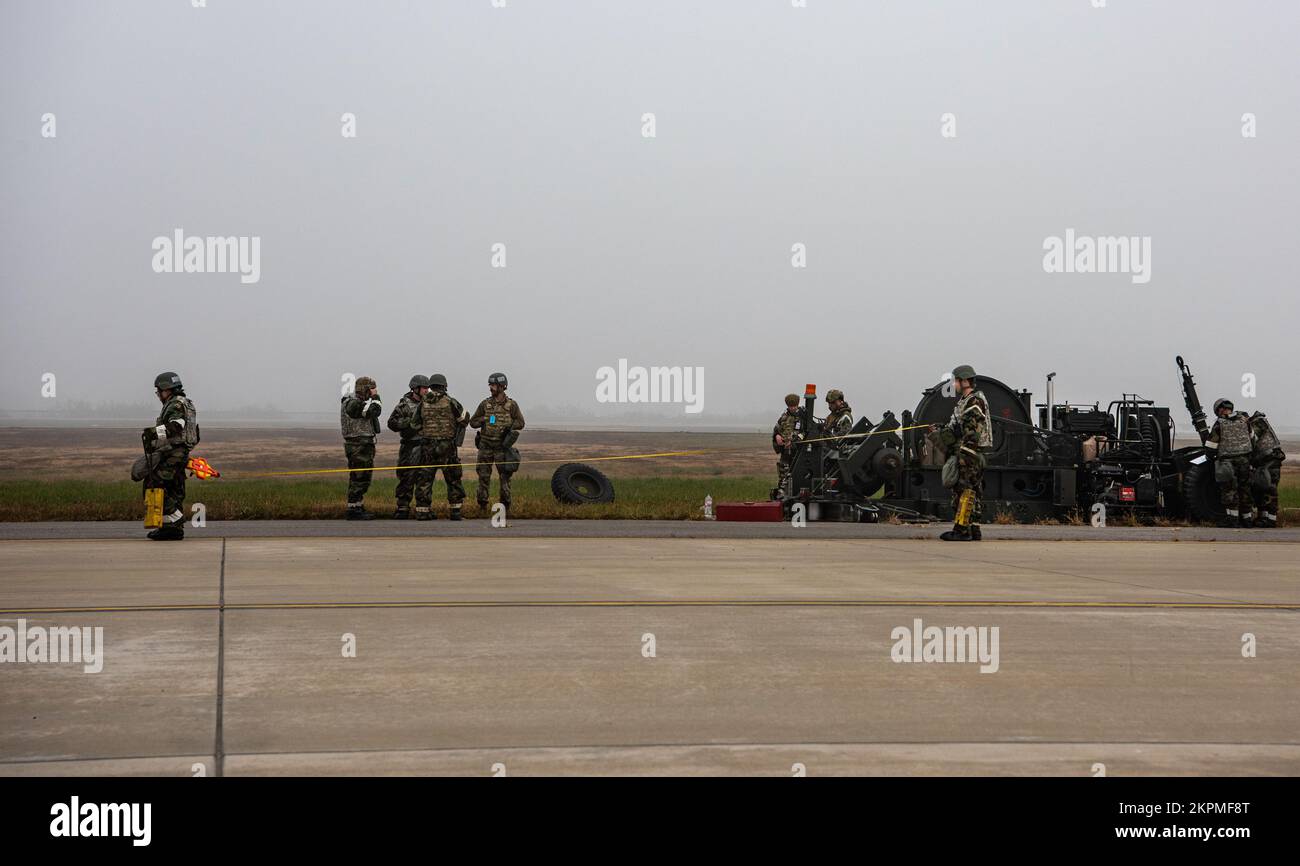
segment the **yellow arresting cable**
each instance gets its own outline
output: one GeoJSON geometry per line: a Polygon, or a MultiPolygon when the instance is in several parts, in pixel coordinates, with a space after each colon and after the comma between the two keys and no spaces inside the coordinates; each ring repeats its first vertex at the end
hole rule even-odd
{"type": "MultiPolygon", "coordinates": [[[[752,447],[725,449],[703,449],[624,455],[538,460],[522,460],[520,464],[563,464],[577,461],[586,462],[595,462],[708,455],[752,451],[752,447]]],[[[352,469],[348,468],[278,471],[237,475],[246,479],[340,473],[435,468],[474,467],[491,463],[466,462],[462,463],[420,464],[352,469]]],[[[880,434],[897,433],[926,428],[932,425],[924,424],[875,430],[855,434],[801,440],[796,444],[801,445],[854,438],[863,438],[880,434]]]]}

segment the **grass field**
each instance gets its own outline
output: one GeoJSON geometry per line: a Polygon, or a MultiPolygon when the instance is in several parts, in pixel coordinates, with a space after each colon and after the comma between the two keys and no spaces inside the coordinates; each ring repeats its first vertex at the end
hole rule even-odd
{"type": "MultiPolygon", "coordinates": [[[[705,496],[711,495],[715,501],[767,500],[771,480],[757,477],[705,478],[647,478],[615,480],[616,502],[607,505],[567,506],[556,502],[547,479],[513,479],[512,518],[635,519],[701,519],[705,496]]],[[[346,483],[336,478],[237,480],[187,481],[187,511],[195,502],[204,504],[208,520],[343,518],[346,483]]],[[[50,481],[29,480],[0,482],[0,521],[93,520],[140,520],[143,516],[141,485],[129,481],[112,482],[67,479],[50,481]]],[[[394,508],[395,477],[376,477],[366,498],[367,508],[386,517],[394,508]]],[[[466,480],[465,516],[474,517],[480,513],[474,502],[477,481],[466,480]]],[[[434,507],[444,516],[447,508],[445,488],[440,480],[434,491],[434,507]]]]}
{"type": "MultiPolygon", "coordinates": [[[[563,506],[552,497],[548,479],[514,478],[512,517],[528,518],[700,520],[705,496],[712,496],[715,502],[766,500],[772,481],[764,476],[724,477],[616,478],[616,502],[607,505],[563,506]]],[[[346,485],[338,476],[325,478],[187,481],[187,509],[197,502],[205,505],[207,520],[342,518],[346,485]]],[[[0,481],[0,521],[101,520],[140,520],[143,515],[141,486],[132,482],[59,479],[0,481]]],[[[365,502],[369,509],[385,516],[393,510],[395,477],[377,475],[365,502]]],[[[1300,478],[1284,478],[1280,499],[1287,524],[1300,520],[1300,478]]],[[[479,516],[474,500],[477,482],[466,479],[466,517],[479,516]]],[[[434,491],[435,509],[446,515],[445,489],[440,480],[434,491]]]]}
{"type": "MultiPolygon", "coordinates": [[[[706,495],[716,502],[766,500],[775,478],[775,461],[765,433],[632,432],[528,430],[522,470],[513,478],[513,516],[520,518],[632,519],[700,519],[706,495]],[[550,492],[549,477],[558,463],[586,460],[611,477],[616,489],[616,502],[600,506],[567,506],[557,503],[550,492]],[[688,456],[641,459],[638,455],[691,450],[688,456]]],[[[127,478],[130,463],[139,452],[139,432],[117,428],[69,428],[0,428],[0,521],[93,520],[140,520],[143,515],[141,487],[127,478]]],[[[261,472],[335,469],[343,462],[339,434],[332,429],[297,428],[293,429],[206,429],[196,455],[207,457],[223,474],[221,479],[187,481],[187,505],[202,503],[210,520],[343,518],[347,473],[269,478],[248,477],[261,472]]],[[[1284,462],[1281,496],[1285,523],[1300,523],[1300,473],[1293,468],[1299,461],[1284,462]]],[[[369,509],[385,516],[393,511],[395,479],[393,471],[377,471],[367,501],[369,509]]],[[[381,436],[376,465],[391,465],[397,461],[395,436],[381,436]]],[[[466,469],[464,483],[467,494],[466,517],[479,516],[474,500],[477,483],[472,469],[466,469]]],[[[440,477],[434,492],[434,506],[445,514],[445,487],[440,477]]],[[[461,450],[462,460],[474,460],[472,446],[461,450]]]]}

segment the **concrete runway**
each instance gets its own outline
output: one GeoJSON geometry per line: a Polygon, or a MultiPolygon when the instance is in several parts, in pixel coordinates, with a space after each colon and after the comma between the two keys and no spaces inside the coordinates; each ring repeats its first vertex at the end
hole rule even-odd
{"type": "MultiPolygon", "coordinates": [[[[812,523],[798,529],[786,523],[756,523],[712,521],[614,520],[518,520],[508,526],[509,537],[570,538],[594,537],[641,538],[668,538],[791,539],[816,538],[933,540],[951,524],[894,524],[812,523]]],[[[305,538],[354,537],[358,538],[499,537],[501,531],[482,519],[454,522],[444,519],[427,522],[380,519],[362,523],[342,520],[271,520],[211,521],[203,528],[187,527],[189,539],[210,538],[298,537],[305,538]]],[[[1300,542],[1300,526],[1271,529],[1229,529],[1205,526],[1159,527],[1040,525],[984,525],[987,540],[1226,541],[1300,542]]],[[[36,522],[0,523],[0,539],[141,539],[145,533],[136,521],[96,522],[36,522]]]]}
{"type": "Polygon", "coordinates": [[[291,527],[260,523],[261,534],[213,524],[176,545],[103,535],[125,525],[61,524],[62,539],[36,523],[0,526],[0,626],[103,626],[104,670],[87,674],[78,663],[0,663],[0,774],[765,774],[951,774],[1131,775],[1300,774],[1300,547],[1287,534],[1233,531],[1235,541],[1193,541],[1189,530],[1079,530],[1092,540],[1042,540],[1034,527],[993,527],[1019,537],[959,546],[892,536],[915,527],[764,526],[770,537],[732,537],[708,524],[661,527],[572,520],[572,537],[545,533],[543,521],[506,528],[321,521],[321,537],[290,534],[291,527]],[[982,673],[980,662],[895,662],[895,629],[928,626],[998,629],[996,672],[982,673]],[[343,657],[345,635],[355,636],[356,657],[343,657]],[[1253,635],[1255,657],[1243,657],[1244,635],[1253,635]]]}

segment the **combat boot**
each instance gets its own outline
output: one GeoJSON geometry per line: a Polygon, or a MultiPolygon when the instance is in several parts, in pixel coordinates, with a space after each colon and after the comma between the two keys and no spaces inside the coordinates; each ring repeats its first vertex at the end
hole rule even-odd
{"type": "Polygon", "coordinates": [[[349,505],[347,509],[347,514],[346,516],[348,520],[371,520],[375,519],[375,515],[365,510],[363,506],[359,505],[355,506],[349,505]]]}
{"type": "Polygon", "coordinates": [[[453,504],[450,509],[449,519],[453,521],[462,521],[461,505],[457,504],[453,504]]]}
{"type": "Polygon", "coordinates": [[[183,528],[177,524],[166,524],[148,533],[147,537],[151,540],[159,541],[182,540],[184,536],[183,528]]]}
{"type": "Polygon", "coordinates": [[[426,521],[436,519],[436,514],[428,507],[417,507],[416,512],[415,519],[419,521],[426,521]]]}
{"type": "Polygon", "coordinates": [[[954,524],[952,529],[941,534],[940,539],[946,541],[961,541],[966,542],[975,540],[969,527],[958,524],[954,524]]]}
{"type": "Polygon", "coordinates": [[[982,532],[980,524],[972,524],[970,527],[971,541],[978,541],[982,540],[982,532]]]}
{"type": "Polygon", "coordinates": [[[404,520],[409,519],[410,515],[409,507],[405,506],[398,506],[393,515],[393,519],[400,520],[404,520]]]}

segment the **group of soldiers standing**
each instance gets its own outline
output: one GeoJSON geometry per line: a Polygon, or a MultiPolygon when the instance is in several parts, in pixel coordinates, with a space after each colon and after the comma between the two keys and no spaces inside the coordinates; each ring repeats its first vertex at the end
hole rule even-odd
{"type": "MultiPolygon", "coordinates": [[[[799,395],[789,393],[785,398],[786,409],[778,419],[773,429],[772,438],[773,447],[778,456],[778,484],[787,476],[791,468],[794,446],[803,436],[799,428],[799,395]]],[[[832,389],[826,393],[829,415],[818,424],[816,433],[819,438],[837,439],[847,435],[853,427],[852,410],[846,402],[842,390],[832,389]]]]}
{"type": "MultiPolygon", "coordinates": [[[[1278,490],[1285,451],[1263,412],[1236,412],[1232,401],[1222,397],[1213,406],[1217,419],[1204,445],[1215,453],[1215,476],[1224,513],[1221,526],[1272,528],[1277,526],[1278,490]]],[[[988,400],[976,387],[976,372],[969,364],[953,369],[951,386],[957,401],[950,421],[943,425],[930,425],[925,434],[947,455],[943,481],[951,490],[955,525],[939,537],[949,541],[979,541],[982,537],[980,522],[985,452],[992,444],[991,418],[988,400]]],[[[773,427],[772,442],[778,456],[778,484],[782,484],[791,471],[795,443],[805,436],[800,429],[799,397],[792,393],[785,398],[786,409],[773,427]]],[[[840,389],[832,389],[825,395],[830,412],[814,432],[819,437],[832,440],[843,438],[853,427],[851,412],[840,389]]]]}
{"type": "MultiPolygon", "coordinates": [[[[508,511],[511,501],[511,478],[520,463],[514,446],[526,421],[517,403],[507,395],[508,378],[501,372],[488,377],[489,394],[470,415],[448,391],[447,377],[437,372],[431,376],[415,375],[385,423],[400,437],[394,519],[410,519],[413,498],[415,520],[436,519],[431,502],[438,469],[442,469],[451,520],[460,520],[465,494],[459,451],[467,426],[476,429],[477,504],[487,516],[493,466],[499,477],[499,501],[508,511]]],[[[1260,411],[1248,416],[1225,398],[1214,402],[1216,421],[1205,445],[1216,453],[1215,477],[1220,489],[1225,526],[1276,527],[1281,464],[1286,454],[1266,417],[1260,411]]],[[[952,541],[980,541],[980,521],[985,449],[992,445],[989,403],[977,388],[974,368],[963,364],[952,371],[952,386],[957,402],[949,423],[929,426],[926,434],[948,455],[944,483],[951,488],[954,526],[939,537],[952,541]]],[[[146,489],[162,490],[162,524],[147,535],[154,540],[183,539],[186,468],[191,449],[199,443],[197,413],[176,372],[164,372],[155,378],[155,392],[162,406],[157,420],[142,433],[148,463],[143,478],[146,489]]],[[[340,421],[349,472],[346,517],[357,521],[375,518],[363,505],[372,479],[382,406],[376,381],[369,377],[357,378],[353,393],[341,398],[340,421]]],[[[812,436],[838,441],[850,433],[853,425],[852,411],[839,388],[826,393],[829,414],[811,431],[801,430],[798,394],[786,395],[786,407],[773,428],[772,439],[781,483],[791,471],[795,444],[812,436]]]]}
{"type": "MultiPolygon", "coordinates": [[[[952,505],[956,516],[953,528],[941,534],[940,538],[947,541],[977,541],[983,539],[980,525],[981,497],[985,459],[982,452],[992,444],[989,408],[986,397],[975,388],[976,376],[974,369],[967,364],[953,369],[952,388],[958,400],[951,421],[945,425],[932,425],[926,433],[935,439],[949,456],[953,470],[946,473],[952,493],[952,505]]],[[[773,427],[772,444],[778,456],[778,485],[782,484],[791,471],[795,444],[813,438],[839,442],[851,433],[854,424],[851,410],[841,389],[830,389],[826,395],[828,415],[809,432],[800,430],[799,396],[791,393],[785,397],[786,408],[773,427]]]]}
{"type": "MultiPolygon", "coordinates": [[[[446,487],[450,520],[461,520],[465,493],[459,453],[468,426],[476,429],[477,504],[487,517],[493,466],[499,477],[499,501],[508,511],[511,501],[511,477],[519,467],[519,454],[513,447],[526,423],[518,404],[507,395],[508,380],[504,373],[492,373],[488,379],[489,396],[480,402],[472,416],[448,391],[448,380],[441,372],[428,376],[416,374],[386,421],[387,428],[400,436],[394,519],[410,519],[412,497],[415,503],[414,519],[435,520],[432,502],[437,473],[441,469],[446,487]]],[[[380,433],[382,407],[376,381],[369,377],[357,378],[353,393],[341,399],[340,420],[349,472],[346,517],[353,520],[371,520],[376,516],[364,508],[364,498],[372,480],[375,455],[375,439],[380,433]]]]}

